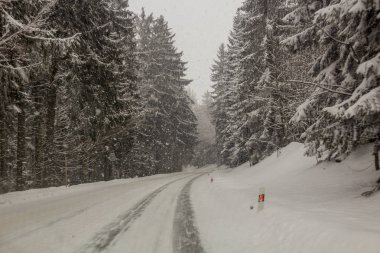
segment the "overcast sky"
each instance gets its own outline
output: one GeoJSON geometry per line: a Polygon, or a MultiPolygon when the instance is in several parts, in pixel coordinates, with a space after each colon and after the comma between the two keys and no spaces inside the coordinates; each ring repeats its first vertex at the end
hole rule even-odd
{"type": "Polygon", "coordinates": [[[176,46],[179,50],[184,52],[184,60],[188,62],[188,69],[187,74],[190,79],[194,80],[190,87],[196,93],[199,100],[203,93],[210,89],[210,68],[216,56],[217,51],[220,44],[226,41],[232,25],[233,16],[243,0],[128,0],[132,11],[140,13],[141,8],[144,7],[147,13],[153,12],[155,16],[163,15],[166,19],[175,34],[176,46]]]}

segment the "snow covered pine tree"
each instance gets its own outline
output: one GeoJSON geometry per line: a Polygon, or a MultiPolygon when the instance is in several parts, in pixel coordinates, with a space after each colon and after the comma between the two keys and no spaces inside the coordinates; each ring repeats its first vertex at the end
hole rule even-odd
{"type": "Polygon", "coordinates": [[[184,79],[186,67],[186,63],[181,60],[182,54],[178,52],[174,45],[174,36],[170,31],[167,23],[162,16],[155,19],[152,15],[146,16],[144,9],[137,22],[139,59],[140,65],[140,73],[139,90],[143,100],[143,106],[138,125],[138,131],[134,148],[131,153],[130,168],[137,168],[130,174],[139,176],[173,172],[181,170],[182,166],[189,164],[193,155],[193,148],[196,143],[196,119],[191,109],[191,101],[185,89],[191,81],[184,79]]]}
{"type": "Polygon", "coordinates": [[[316,86],[312,95],[298,110],[292,120],[297,121],[307,120],[311,114],[315,118],[313,124],[307,129],[303,136],[306,140],[309,155],[316,155],[321,158],[336,159],[341,160],[358,144],[373,141],[378,141],[380,129],[380,34],[380,4],[378,0],[343,0],[321,1],[300,1],[299,6],[284,19],[298,26],[305,26],[302,31],[286,39],[282,43],[293,51],[313,45],[319,46],[321,53],[315,62],[311,72],[315,79],[308,84],[316,86]]]}

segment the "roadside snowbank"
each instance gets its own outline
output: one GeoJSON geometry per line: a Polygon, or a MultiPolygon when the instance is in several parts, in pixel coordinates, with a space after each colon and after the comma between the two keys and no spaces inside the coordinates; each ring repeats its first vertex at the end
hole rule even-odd
{"type": "Polygon", "coordinates": [[[245,164],[233,170],[222,169],[211,173],[209,177],[203,177],[194,183],[192,190],[192,198],[197,222],[206,252],[211,253],[251,252],[260,253],[340,253],[359,252],[372,253],[379,252],[380,244],[380,193],[370,198],[360,197],[361,192],[368,191],[380,175],[374,170],[371,146],[362,146],[346,160],[340,163],[326,162],[316,165],[315,158],[303,157],[304,149],[302,144],[292,143],[281,151],[281,155],[274,154],[252,168],[245,164]],[[257,202],[259,187],[266,187],[266,198],[265,207],[262,212],[257,213],[257,202]],[[249,209],[252,204],[254,210],[249,209]],[[210,176],[214,179],[212,184],[210,176]]]}
{"type": "Polygon", "coordinates": [[[25,191],[13,192],[8,193],[4,194],[0,194],[0,207],[14,204],[32,202],[38,200],[44,200],[50,198],[61,196],[72,195],[85,192],[90,192],[102,189],[108,187],[120,185],[128,183],[137,182],[149,179],[157,179],[162,177],[166,177],[166,175],[161,174],[147,177],[136,178],[120,179],[105,182],[105,181],[83,184],[70,186],[70,187],[63,186],[57,187],[53,187],[38,189],[33,189],[25,191]]]}

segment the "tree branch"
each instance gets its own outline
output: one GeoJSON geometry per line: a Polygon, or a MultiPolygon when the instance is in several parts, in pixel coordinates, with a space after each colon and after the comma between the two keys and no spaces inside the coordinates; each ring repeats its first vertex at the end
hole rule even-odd
{"type": "Polygon", "coordinates": [[[361,62],[360,61],[357,56],[356,52],[353,47],[351,43],[345,42],[338,39],[333,36],[325,30],[325,29],[315,22],[313,22],[313,20],[311,17],[311,16],[308,4],[307,2],[306,7],[307,13],[309,18],[313,25],[317,27],[319,29],[326,35],[331,39],[336,42],[340,44],[342,44],[348,47],[350,47],[349,48],[353,55],[352,55],[357,64],[361,62]]]}
{"type": "Polygon", "coordinates": [[[326,90],[330,92],[339,94],[348,96],[352,96],[352,94],[345,92],[341,91],[337,91],[324,86],[320,84],[306,81],[298,80],[282,80],[279,82],[292,83],[299,83],[303,84],[310,85],[326,90]]]}

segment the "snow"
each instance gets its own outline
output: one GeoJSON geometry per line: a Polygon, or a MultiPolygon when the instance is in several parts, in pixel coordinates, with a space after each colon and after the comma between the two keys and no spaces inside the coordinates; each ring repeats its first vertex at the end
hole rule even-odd
{"type": "Polygon", "coordinates": [[[298,48],[298,43],[299,39],[297,35],[292,35],[294,36],[289,36],[289,37],[281,41],[281,44],[286,46],[289,47],[293,47],[294,50],[297,50],[298,48]]]}
{"type": "MultiPolygon", "coordinates": [[[[144,178],[121,180],[74,186],[68,188],[64,187],[34,190],[10,193],[0,196],[0,252],[14,253],[51,252],[76,252],[85,245],[90,242],[96,233],[116,220],[124,213],[132,208],[149,194],[166,184],[178,180],[176,184],[170,185],[169,192],[175,191],[173,187],[179,186],[179,182],[186,183],[183,179],[193,174],[179,173],[168,175],[160,175],[144,178]]],[[[171,224],[167,219],[159,222],[171,224]]],[[[168,194],[168,198],[175,198],[168,194]]],[[[152,208],[156,205],[153,201],[152,208]]],[[[172,217],[168,214],[168,219],[172,217]]],[[[147,231],[146,226],[143,230],[147,231]]]]}
{"type": "Polygon", "coordinates": [[[194,216],[188,217],[195,227],[190,232],[181,229],[181,233],[199,234],[200,246],[206,253],[246,253],[293,253],[297,252],[318,253],[355,253],[359,252],[372,253],[378,252],[380,231],[380,193],[368,198],[362,197],[361,193],[370,189],[380,175],[373,169],[372,145],[362,146],[341,163],[331,162],[316,163],[316,159],[303,156],[305,149],[301,143],[292,143],[251,168],[247,163],[235,169],[218,168],[214,165],[198,170],[190,167],[180,173],[73,186],[33,190],[0,195],[0,252],[14,253],[51,252],[127,252],[160,253],[177,252],[175,242],[178,217],[184,217],[178,210],[194,210],[194,216]],[[262,187],[266,188],[266,199],[263,211],[257,212],[258,191],[262,187]],[[187,202],[189,191],[191,202],[187,202]]]}
{"type": "Polygon", "coordinates": [[[362,0],[357,0],[355,4],[353,5],[349,11],[349,12],[353,13],[357,13],[367,11],[367,2],[363,2],[362,0]]]}
{"type": "Polygon", "coordinates": [[[90,191],[96,190],[105,186],[106,185],[108,186],[121,184],[131,180],[129,179],[127,180],[117,180],[109,182],[101,182],[89,184],[84,184],[68,187],[64,186],[58,187],[54,187],[42,189],[34,189],[26,191],[20,192],[13,192],[5,194],[0,195],[0,208],[4,207],[4,205],[11,205],[23,203],[27,203],[39,200],[43,200],[56,197],[64,197],[67,195],[74,194],[85,191],[90,191]]]}
{"type": "Polygon", "coordinates": [[[339,2],[340,3],[330,5],[321,9],[317,11],[314,19],[314,23],[318,21],[319,19],[326,18],[328,22],[333,22],[335,17],[337,16],[342,17],[343,15],[347,15],[347,13],[351,13],[355,14],[367,11],[367,7],[368,3],[366,1],[360,0],[343,0],[339,2]]]}
{"type": "Polygon", "coordinates": [[[326,112],[327,112],[336,117],[340,116],[344,114],[344,107],[339,104],[338,105],[330,107],[327,107],[322,110],[326,112]]]}
{"type": "Polygon", "coordinates": [[[374,57],[367,61],[359,65],[357,72],[362,74],[366,76],[371,69],[375,75],[379,76],[380,74],[380,53],[374,57]]]}
{"type": "Polygon", "coordinates": [[[319,19],[324,18],[326,18],[330,23],[331,21],[331,16],[334,16],[334,13],[338,13],[341,11],[341,7],[342,7],[340,3],[338,4],[333,4],[323,8],[317,11],[315,15],[313,23],[317,23],[319,19]]]}
{"type": "Polygon", "coordinates": [[[280,154],[276,153],[253,167],[245,164],[233,170],[229,169],[217,169],[210,175],[214,180],[212,184],[209,177],[201,178],[194,183],[192,190],[192,199],[200,234],[206,253],[229,253],[233,252],[246,253],[293,253],[297,252],[318,253],[362,252],[371,253],[379,252],[380,224],[380,193],[370,198],[360,197],[361,193],[369,189],[380,175],[374,169],[371,145],[363,146],[356,151],[346,160],[340,163],[332,162],[326,162],[317,164],[315,158],[305,157],[303,144],[293,143],[281,150],[280,154]],[[260,187],[266,187],[266,200],[264,210],[257,213],[257,200],[260,187]],[[255,206],[252,211],[249,206],[255,206]]]}
{"type": "Polygon", "coordinates": [[[297,108],[296,112],[291,119],[290,122],[295,122],[293,123],[299,122],[307,118],[307,113],[312,105],[314,101],[314,100],[309,98],[297,108]]]}
{"type": "Polygon", "coordinates": [[[25,27],[25,25],[20,22],[12,17],[10,14],[3,9],[2,10],[2,11],[5,15],[5,17],[9,23],[11,25],[17,27],[15,28],[24,29],[25,27]]]}
{"type": "Polygon", "coordinates": [[[168,187],[164,194],[158,195],[146,209],[144,213],[144,217],[148,217],[148,219],[137,219],[131,228],[116,239],[116,243],[109,248],[108,252],[112,252],[135,253],[139,252],[148,253],[164,253],[173,252],[173,223],[175,216],[175,208],[173,208],[177,202],[178,195],[183,185],[183,181],[178,181],[168,187]]]}
{"type": "MultiPolygon", "coordinates": [[[[346,100],[339,104],[323,109],[326,111],[335,116],[343,116],[347,118],[351,118],[362,114],[367,115],[379,113],[380,111],[380,91],[379,87],[376,87],[377,83],[377,78],[380,74],[380,54],[378,54],[369,60],[364,62],[360,64],[356,72],[365,76],[365,77],[359,86],[355,90],[350,98],[346,100]],[[349,105],[348,110],[343,107],[347,105],[349,105]]],[[[350,76],[345,79],[347,83],[351,82],[352,77],[350,76]]]]}
{"type": "Polygon", "coordinates": [[[29,81],[29,77],[26,72],[23,68],[18,66],[18,67],[14,69],[19,73],[19,75],[20,77],[24,83],[30,82],[29,81]]]}
{"type": "Polygon", "coordinates": [[[373,114],[380,113],[380,87],[377,87],[366,94],[360,97],[358,101],[347,109],[345,113],[345,117],[349,118],[362,114],[373,114]]]}
{"type": "Polygon", "coordinates": [[[10,107],[14,110],[15,113],[21,113],[22,111],[16,104],[12,104],[10,107]]]}

